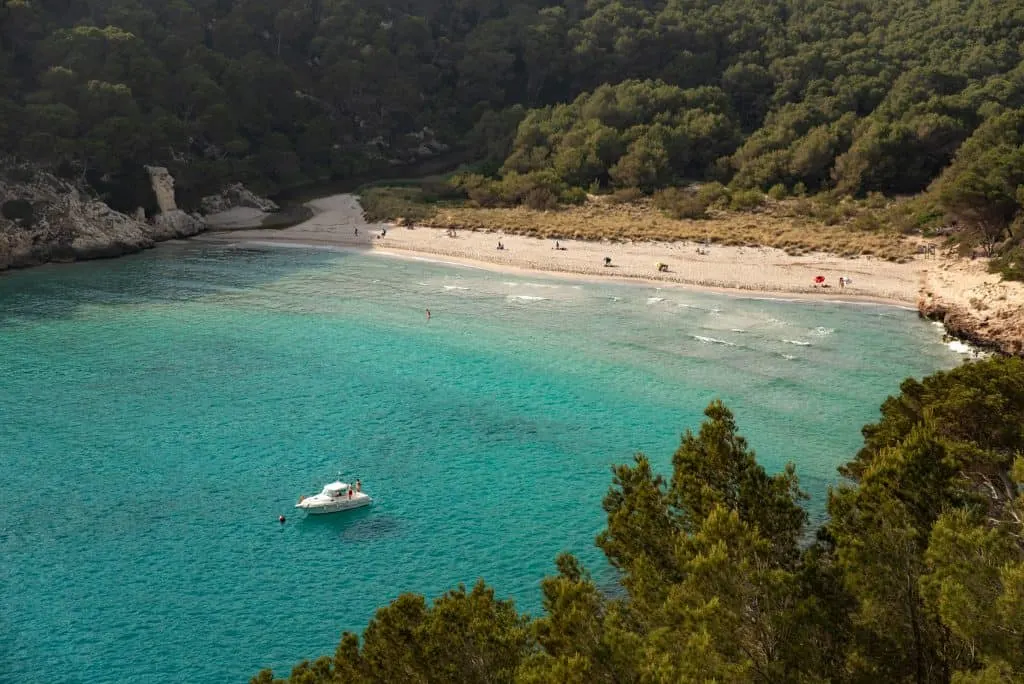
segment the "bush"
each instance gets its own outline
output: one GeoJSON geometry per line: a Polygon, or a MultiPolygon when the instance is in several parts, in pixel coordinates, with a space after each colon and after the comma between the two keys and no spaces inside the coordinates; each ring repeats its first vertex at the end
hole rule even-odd
{"type": "Polygon", "coordinates": [[[560,194],[558,199],[561,203],[568,204],[584,204],[587,198],[587,192],[581,188],[577,187],[569,187],[560,194]]]}
{"type": "Polygon", "coordinates": [[[752,210],[762,206],[765,200],[764,195],[758,190],[741,190],[736,192],[732,193],[729,207],[733,210],[738,211],[743,211],[752,210]]]}
{"type": "Polygon", "coordinates": [[[0,212],[6,218],[13,221],[17,221],[23,226],[27,227],[33,224],[34,214],[32,203],[30,201],[22,199],[15,199],[4,202],[0,208],[0,212]]]}
{"type": "Polygon", "coordinates": [[[501,206],[503,203],[501,195],[495,182],[489,181],[468,189],[467,193],[470,200],[474,202],[479,206],[483,208],[491,208],[501,206]]]}
{"type": "Polygon", "coordinates": [[[792,194],[797,197],[802,197],[806,196],[808,190],[806,184],[802,182],[797,182],[793,187],[792,194]]]}
{"type": "Polygon", "coordinates": [[[454,176],[448,181],[452,186],[464,194],[473,202],[479,206],[485,208],[500,206],[503,202],[496,182],[479,174],[469,173],[454,176]]]}
{"type": "Polygon", "coordinates": [[[400,218],[413,221],[422,220],[433,217],[436,213],[435,207],[424,199],[423,191],[419,188],[407,187],[374,187],[364,189],[359,196],[365,219],[371,222],[390,221],[400,218]]]}
{"type": "Polygon", "coordinates": [[[450,179],[429,179],[424,181],[420,184],[423,194],[424,201],[433,202],[467,199],[467,194],[464,189],[455,183],[450,179]]]}
{"type": "Polygon", "coordinates": [[[697,194],[677,188],[667,188],[656,193],[653,197],[654,206],[670,217],[676,219],[702,219],[706,218],[707,203],[697,194]]]}
{"type": "Polygon", "coordinates": [[[728,207],[730,200],[730,195],[729,191],[725,186],[718,182],[710,182],[703,185],[698,189],[697,194],[698,198],[705,204],[705,207],[728,207]]]}
{"type": "Polygon", "coordinates": [[[531,209],[540,211],[554,209],[558,207],[558,199],[550,189],[543,187],[535,187],[528,191],[523,199],[523,203],[531,209]]]}
{"type": "Polygon", "coordinates": [[[772,199],[777,201],[786,198],[788,193],[786,187],[781,183],[772,186],[768,191],[768,196],[772,199]]]}
{"type": "Polygon", "coordinates": [[[853,229],[866,232],[870,232],[877,231],[883,228],[882,220],[873,212],[866,212],[857,216],[854,220],[852,225],[853,229]]]}
{"type": "Polygon", "coordinates": [[[993,258],[988,265],[991,272],[998,273],[1005,279],[1009,280],[1024,281],[1024,245],[1018,244],[1008,249],[1001,254],[993,258]]]}
{"type": "Polygon", "coordinates": [[[882,209],[886,207],[889,202],[883,193],[872,191],[874,192],[867,192],[866,205],[873,209],[882,209]]]}

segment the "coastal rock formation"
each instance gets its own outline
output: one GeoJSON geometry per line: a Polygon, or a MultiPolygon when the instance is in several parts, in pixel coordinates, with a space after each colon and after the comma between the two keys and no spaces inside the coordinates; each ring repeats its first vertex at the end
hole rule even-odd
{"type": "MultiPolygon", "coordinates": [[[[174,208],[148,221],[141,215],[132,216],[113,210],[106,204],[90,197],[83,188],[35,167],[0,162],[0,270],[33,266],[48,262],[62,262],[119,256],[152,247],[157,241],[193,235],[205,229],[205,224],[199,219],[174,208]]],[[[173,188],[173,180],[158,174],[163,188],[173,188]]],[[[160,204],[166,206],[166,195],[160,204]]]]}
{"type": "Polygon", "coordinates": [[[177,210],[176,200],[174,190],[174,180],[167,168],[161,167],[146,166],[145,168],[150,177],[153,190],[161,213],[167,213],[177,210]]]}
{"type": "Polygon", "coordinates": [[[183,238],[192,236],[204,231],[207,227],[204,221],[198,216],[189,214],[180,209],[176,209],[168,212],[164,212],[153,217],[148,227],[149,233],[153,240],[158,241],[183,238]]]}
{"type": "Polygon", "coordinates": [[[266,198],[261,197],[249,190],[241,183],[234,183],[223,188],[221,192],[215,195],[206,196],[201,199],[201,212],[206,215],[219,213],[240,207],[256,209],[263,212],[270,213],[279,211],[280,207],[274,202],[266,198]]]}
{"type": "Polygon", "coordinates": [[[957,262],[945,264],[931,271],[917,303],[919,314],[924,318],[942,322],[948,334],[980,348],[1010,355],[1024,356],[1024,295],[1024,283],[1004,281],[997,275],[988,273],[983,260],[975,262],[957,262]]]}

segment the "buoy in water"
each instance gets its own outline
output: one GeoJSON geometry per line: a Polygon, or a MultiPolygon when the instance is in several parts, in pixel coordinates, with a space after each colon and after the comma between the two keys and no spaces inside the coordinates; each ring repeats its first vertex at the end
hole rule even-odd
{"type": "Polygon", "coordinates": [[[284,524],[286,521],[286,519],[284,515],[279,515],[279,523],[284,524]]]}

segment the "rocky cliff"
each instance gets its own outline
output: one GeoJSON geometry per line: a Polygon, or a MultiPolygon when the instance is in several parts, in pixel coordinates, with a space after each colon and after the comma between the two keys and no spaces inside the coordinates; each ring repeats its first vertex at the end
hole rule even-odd
{"type": "Polygon", "coordinates": [[[173,180],[167,197],[167,175],[165,169],[154,168],[150,174],[161,179],[164,196],[160,206],[168,205],[166,210],[148,220],[141,211],[132,216],[115,211],[104,203],[91,197],[85,189],[37,168],[0,161],[0,269],[27,267],[48,262],[59,262],[119,256],[151,247],[157,241],[192,236],[206,229],[205,222],[173,207],[173,180]]]}

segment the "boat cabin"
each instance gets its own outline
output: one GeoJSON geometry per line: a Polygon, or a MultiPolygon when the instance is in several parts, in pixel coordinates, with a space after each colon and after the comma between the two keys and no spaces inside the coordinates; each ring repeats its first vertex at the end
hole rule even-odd
{"type": "Polygon", "coordinates": [[[338,498],[346,495],[348,490],[351,487],[347,484],[348,483],[338,482],[330,483],[324,487],[323,493],[333,498],[338,498]]]}

